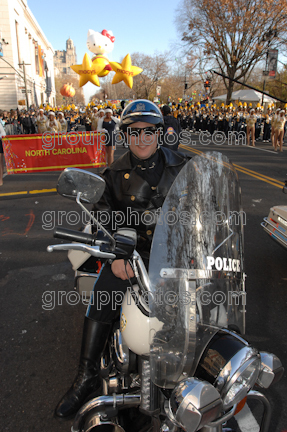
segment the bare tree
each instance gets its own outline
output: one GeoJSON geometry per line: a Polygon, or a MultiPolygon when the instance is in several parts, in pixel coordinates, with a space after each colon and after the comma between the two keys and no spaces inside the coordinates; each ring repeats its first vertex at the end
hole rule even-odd
{"type": "Polygon", "coordinates": [[[152,91],[155,96],[155,88],[159,83],[161,79],[165,78],[168,74],[169,69],[168,66],[168,59],[167,54],[156,54],[152,56],[139,53],[135,53],[131,55],[133,63],[134,64],[142,68],[143,72],[139,75],[135,77],[134,82],[133,91],[136,97],[137,98],[141,98],[150,99],[152,96],[152,91]]]}
{"type": "MultiPolygon", "coordinates": [[[[278,48],[283,44],[287,29],[287,1],[269,0],[182,0],[176,14],[176,24],[186,49],[202,49],[205,56],[214,60],[221,73],[232,79],[240,79],[248,76],[258,61],[264,57],[269,47],[278,48]]],[[[234,86],[234,82],[224,78],[224,82],[227,92],[227,103],[229,103],[234,86]]]]}

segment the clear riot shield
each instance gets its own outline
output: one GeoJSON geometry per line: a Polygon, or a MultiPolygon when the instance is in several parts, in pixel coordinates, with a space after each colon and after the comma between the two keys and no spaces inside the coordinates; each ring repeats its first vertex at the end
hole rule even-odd
{"type": "Polygon", "coordinates": [[[161,209],[158,213],[158,219],[152,245],[149,268],[150,286],[152,294],[150,303],[151,317],[156,317],[162,324],[160,330],[153,328],[153,319],[150,320],[150,359],[152,380],[156,385],[166,388],[173,388],[178,381],[183,378],[184,374],[193,375],[199,359],[207,344],[216,332],[221,328],[230,328],[244,333],[244,325],[245,299],[243,269],[243,234],[244,214],[241,209],[239,184],[235,168],[222,153],[212,152],[204,155],[194,157],[181,171],[172,186],[161,209]]]}

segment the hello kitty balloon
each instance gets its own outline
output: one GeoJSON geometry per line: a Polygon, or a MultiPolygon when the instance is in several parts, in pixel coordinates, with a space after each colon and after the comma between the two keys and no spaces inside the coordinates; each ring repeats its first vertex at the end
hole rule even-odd
{"type": "Polygon", "coordinates": [[[72,65],[69,67],[80,76],[79,87],[81,87],[88,82],[100,87],[99,77],[104,77],[111,71],[115,71],[115,75],[113,78],[112,84],[116,84],[122,81],[131,89],[133,86],[133,77],[142,72],[141,68],[133,65],[129,53],[125,56],[121,63],[113,62],[111,61],[105,56],[113,50],[115,38],[113,35],[112,31],[103,30],[101,33],[89,30],[87,40],[87,48],[96,55],[91,59],[89,55],[86,52],[83,58],[82,64],[72,65]]]}
{"type": "Polygon", "coordinates": [[[102,70],[98,74],[99,77],[103,77],[107,75],[112,69],[109,63],[108,58],[104,55],[109,53],[113,50],[114,46],[115,37],[113,35],[112,31],[104,30],[100,33],[93,30],[89,30],[87,40],[87,46],[89,50],[95,54],[95,55],[92,59],[93,64],[100,66],[102,66],[102,70]]]}

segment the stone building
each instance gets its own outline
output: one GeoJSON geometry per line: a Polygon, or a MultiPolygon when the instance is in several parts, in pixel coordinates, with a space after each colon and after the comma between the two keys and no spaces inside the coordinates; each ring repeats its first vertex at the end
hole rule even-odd
{"type": "Polygon", "coordinates": [[[47,39],[32,13],[27,4],[27,0],[0,0],[0,41],[2,45],[3,56],[0,56],[0,109],[8,109],[25,108],[28,101],[28,106],[33,105],[38,106],[43,102],[55,107],[54,59],[54,52],[53,48],[47,39]]]}
{"type": "Polygon", "coordinates": [[[60,76],[64,74],[75,76],[77,76],[77,74],[69,67],[72,65],[77,63],[76,49],[75,49],[73,41],[69,38],[66,42],[66,50],[57,50],[56,49],[54,58],[55,76],[60,76]]]}

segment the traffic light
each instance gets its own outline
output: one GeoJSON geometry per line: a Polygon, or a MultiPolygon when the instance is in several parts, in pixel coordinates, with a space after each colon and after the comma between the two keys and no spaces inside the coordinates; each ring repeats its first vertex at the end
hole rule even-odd
{"type": "Polygon", "coordinates": [[[211,85],[210,80],[206,79],[208,80],[205,80],[204,85],[205,88],[210,88],[211,85]]]}

